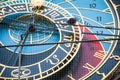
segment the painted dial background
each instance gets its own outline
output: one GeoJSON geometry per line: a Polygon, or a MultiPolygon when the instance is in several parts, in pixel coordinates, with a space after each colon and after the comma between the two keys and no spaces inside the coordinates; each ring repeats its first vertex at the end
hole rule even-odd
{"type": "MultiPolygon", "coordinates": [[[[28,21],[32,18],[31,17],[26,15],[30,15],[30,13],[24,14],[19,13],[15,15],[16,14],[14,14],[7,16],[8,17],[2,21],[9,24],[13,24],[11,25],[9,25],[8,29],[7,26],[5,30],[4,26],[2,29],[4,29],[4,31],[1,31],[1,41],[3,45],[19,44],[19,43],[21,39],[21,35],[25,33],[27,28],[29,27],[29,25],[30,21],[28,21]],[[19,19],[22,15],[23,17],[23,20],[21,20],[19,21],[23,21],[26,23],[21,22],[17,22],[10,20],[7,19],[7,18],[11,18],[11,17],[17,20],[19,20],[19,19]],[[27,20],[24,19],[25,17],[24,16],[27,16],[27,20]],[[19,29],[16,29],[17,27],[19,29]],[[16,28],[14,28],[15,26],[16,28]],[[3,38],[4,36],[4,40],[3,38]]],[[[50,21],[45,19],[46,18],[41,17],[38,16],[39,20],[40,18],[42,19],[38,21],[41,21],[41,23],[39,22],[38,24],[36,20],[35,21],[36,23],[34,24],[38,25],[34,27],[39,28],[39,29],[35,29],[40,31],[36,31],[36,32],[32,34],[32,33],[29,34],[25,44],[40,44],[46,42],[58,42],[60,40],[60,36],[58,32],[59,32],[57,29],[56,33],[54,30],[52,30],[48,32],[48,31],[43,29],[43,28],[47,26],[47,27],[52,28],[56,28],[55,24],[54,26],[52,22],[51,24],[50,21]],[[40,29],[41,29],[42,27],[42,31],[39,30],[40,29]]],[[[30,47],[24,47],[23,49],[23,53],[21,54],[30,55],[44,52],[50,49],[56,45],[45,45],[47,46],[36,47],[38,46],[30,47]]],[[[15,49],[15,47],[7,48],[11,51],[14,51],[15,49]]],[[[17,54],[19,51],[20,50],[17,50],[17,54]]],[[[5,25],[0,25],[3,26],[5,25]]]]}
{"type": "MultiPolygon", "coordinates": [[[[117,37],[113,35],[118,35],[119,33],[119,31],[118,30],[114,30],[106,29],[104,27],[108,26],[109,27],[118,28],[118,22],[120,21],[117,21],[118,17],[115,10],[113,8],[113,3],[109,3],[109,2],[112,2],[112,0],[89,0],[85,1],[79,0],[72,0],[68,1],[60,0],[46,0],[52,3],[56,4],[62,7],[72,14],[78,20],[80,24],[85,25],[86,29],[82,32],[85,33],[85,32],[92,33],[96,33],[101,35],[86,35],[86,33],[83,37],[83,40],[87,40],[86,39],[90,40],[91,38],[96,40],[110,38],[115,38],[117,37]],[[86,27],[88,26],[92,26],[103,26],[103,28],[92,28],[86,27]],[[107,36],[103,34],[107,34],[112,35],[114,36],[107,36]],[[108,6],[108,2],[109,4],[108,6]]],[[[116,47],[117,41],[110,41],[106,42],[98,42],[94,44],[95,43],[83,43],[81,48],[80,49],[79,53],[78,51],[79,59],[78,63],[75,63],[77,64],[71,67],[73,67],[72,70],[67,72],[66,76],[62,76],[61,78],[58,79],[62,80],[79,80],[83,79],[94,80],[98,79],[99,80],[104,79],[107,75],[117,63],[118,61],[119,56],[118,51],[119,47],[116,47]],[[99,54],[95,56],[95,52],[96,54],[98,52],[99,54]],[[92,45],[91,47],[88,45],[92,45]],[[87,51],[84,50],[88,49],[87,50],[87,51]],[[109,65],[110,63],[112,65],[109,65]],[[76,74],[75,72],[76,70],[76,74]],[[108,67],[109,66],[109,69],[108,67]],[[91,69],[88,69],[89,68],[91,69]]],[[[47,80],[49,79],[53,80],[54,75],[53,77],[47,78],[47,80]]],[[[63,74],[58,75],[59,76],[63,74]]],[[[55,80],[57,79],[58,80],[56,77],[55,80]]],[[[26,0],[28,1],[30,0],[26,0]]],[[[65,72],[64,70],[63,72],[65,72]]]]}

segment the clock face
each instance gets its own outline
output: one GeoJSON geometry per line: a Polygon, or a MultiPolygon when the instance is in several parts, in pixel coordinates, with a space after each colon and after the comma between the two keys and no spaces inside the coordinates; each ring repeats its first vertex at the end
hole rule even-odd
{"type": "Polygon", "coordinates": [[[85,1],[77,0],[46,0],[43,5],[44,8],[42,10],[38,10],[34,12],[33,7],[30,0],[18,0],[10,2],[8,1],[0,4],[0,46],[1,44],[0,51],[0,79],[5,79],[16,80],[20,77],[21,80],[49,80],[97,80],[106,79],[114,70],[118,66],[119,62],[119,44],[118,46],[119,40],[119,25],[120,27],[119,18],[119,7],[118,0],[115,2],[111,0],[89,0],[85,1]],[[77,19],[75,25],[70,25],[68,21],[73,18],[77,19]]]}

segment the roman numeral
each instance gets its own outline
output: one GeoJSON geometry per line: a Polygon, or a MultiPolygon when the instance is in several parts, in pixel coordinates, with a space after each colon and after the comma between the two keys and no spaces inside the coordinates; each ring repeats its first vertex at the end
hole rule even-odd
{"type": "Polygon", "coordinates": [[[104,51],[100,50],[96,52],[95,51],[94,57],[101,59],[101,60],[105,57],[106,53],[104,51]]]}
{"type": "Polygon", "coordinates": [[[52,12],[48,14],[50,15],[52,19],[54,19],[60,16],[60,14],[55,11],[52,12]]]}
{"type": "Polygon", "coordinates": [[[87,69],[89,73],[90,72],[91,72],[94,68],[91,64],[87,63],[85,64],[84,64],[83,68],[87,69]]]}
{"type": "MultiPolygon", "coordinates": [[[[70,36],[64,36],[64,40],[65,42],[69,42],[72,41],[73,37],[72,35],[70,36]]],[[[71,43],[66,43],[65,45],[66,47],[70,47],[71,45],[71,43]]]]}

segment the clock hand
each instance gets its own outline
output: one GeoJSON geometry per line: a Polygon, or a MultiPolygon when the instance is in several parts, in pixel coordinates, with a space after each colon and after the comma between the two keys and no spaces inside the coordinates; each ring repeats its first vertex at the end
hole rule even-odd
{"type": "MultiPolygon", "coordinates": [[[[103,34],[98,33],[94,33],[82,32],[82,34],[92,35],[96,35],[107,36],[118,36],[119,38],[119,35],[104,34],[102,33],[103,34]]],[[[46,31],[44,31],[44,28],[40,29],[42,28],[36,28],[36,31],[33,33],[37,32],[46,33],[46,34],[50,32],[47,30],[50,30],[52,28],[49,28],[47,29],[45,26],[46,30],[45,28],[46,31]]],[[[9,24],[12,26],[20,26],[18,27],[10,27],[8,28],[14,29],[21,30],[25,31],[26,30],[20,27],[22,26],[16,25],[9,24]]],[[[54,29],[52,29],[54,32],[54,33],[58,31],[58,29],[53,30],[54,29]]],[[[7,23],[6,25],[8,25],[7,23]]]]}
{"type": "MultiPolygon", "coordinates": [[[[13,55],[11,55],[8,61],[7,64],[9,64],[11,58],[13,57],[14,54],[14,55],[19,47],[19,46],[16,46],[15,50],[14,50],[13,54],[14,53],[13,55]]],[[[21,43],[23,39],[22,39],[22,36],[21,36],[21,40],[19,41],[18,45],[21,45],[21,43]]],[[[15,63],[17,60],[15,60],[15,63]]],[[[16,58],[16,59],[18,59],[16,58]]],[[[14,64],[13,64],[14,65],[14,64]]]]}
{"type": "MultiPolygon", "coordinates": [[[[46,34],[49,33],[47,30],[51,30],[54,31],[54,34],[55,32],[58,31],[58,28],[54,28],[54,27],[45,27],[43,28],[43,27],[36,27],[36,31],[33,32],[41,32],[41,33],[46,33],[46,34]]],[[[4,21],[4,22],[1,22],[1,24],[6,24],[6,25],[9,25],[9,28],[18,29],[18,30],[24,30],[25,31],[26,29],[23,28],[26,28],[25,26],[15,25],[15,24],[9,24],[8,23],[4,21]],[[11,27],[11,26],[18,26],[18,27],[11,27]]],[[[86,26],[83,25],[75,25],[76,21],[74,18],[70,18],[67,22],[66,24],[62,24],[62,23],[55,23],[56,24],[65,26],[64,25],[74,25],[74,26],[86,27],[86,26]]],[[[82,32],[82,34],[87,34],[88,35],[89,34],[89,35],[101,35],[101,36],[118,36],[119,37],[119,35],[99,34],[99,33],[86,33],[86,32],[82,32]]],[[[112,27],[102,27],[102,26],[101,27],[100,26],[87,26],[87,27],[91,27],[91,28],[105,28],[105,29],[115,29],[115,30],[120,30],[119,28],[112,28],[112,27]]],[[[15,22],[20,22],[21,23],[21,22],[25,24],[28,24],[27,22],[24,22],[24,21],[14,20],[15,22]]],[[[32,24],[36,26],[41,26],[36,24],[32,24]]],[[[11,19],[10,19],[11,20],[11,19]]],[[[13,20],[13,19],[12,19],[13,20]]]]}
{"type": "Polygon", "coordinates": [[[104,26],[105,27],[101,26],[92,26],[84,25],[76,24],[78,25],[74,24],[78,21],[74,18],[70,18],[67,22],[66,24],[60,23],[55,23],[53,24],[64,25],[62,26],[67,25],[71,25],[76,26],[85,27],[96,28],[100,28],[109,29],[120,30],[120,28],[116,28],[104,26]]]}
{"type": "MultiPolygon", "coordinates": [[[[41,32],[41,33],[50,33],[46,31],[51,29],[50,27],[45,27],[45,28],[38,28],[38,27],[36,27],[37,28],[35,32],[41,32]],[[44,30],[46,30],[45,32],[44,30]],[[46,28],[46,29],[45,29],[46,28]]],[[[119,37],[119,35],[110,35],[110,34],[99,34],[99,33],[86,33],[86,32],[82,32],[82,34],[87,34],[87,35],[101,35],[101,36],[118,36],[119,37]]],[[[15,29],[18,29],[18,28],[25,31],[25,29],[22,29],[22,27],[18,25],[12,25],[12,24],[10,24],[11,26],[19,26],[19,27],[10,27],[10,28],[15,28],[15,29]]],[[[58,29],[52,28],[53,31],[56,32],[58,29]],[[54,30],[53,29],[54,29],[54,30]]],[[[81,27],[85,27],[80,25],[81,27]]],[[[97,28],[99,28],[98,26],[97,28]]],[[[74,22],[74,21],[73,21],[74,22]]],[[[68,23],[69,23],[69,22],[68,23]]],[[[2,23],[3,24],[3,23],[2,23]]],[[[71,23],[70,24],[71,24],[71,23]]],[[[8,25],[8,24],[7,24],[8,25]]],[[[102,27],[103,28],[103,27],[102,27]]]]}
{"type": "Polygon", "coordinates": [[[73,43],[87,43],[96,42],[109,41],[120,40],[120,38],[106,38],[108,39],[104,39],[94,40],[86,40],[78,41],[74,41],[60,42],[55,42],[49,43],[35,44],[31,44],[17,45],[10,45],[4,46],[0,46],[0,48],[11,47],[24,46],[34,46],[47,45],[60,44],[73,43]]]}
{"type": "Polygon", "coordinates": [[[29,27],[27,30],[24,34],[21,35],[21,39],[18,45],[18,47],[17,45],[14,51],[14,54],[17,50],[19,46],[20,47],[19,54],[19,66],[18,71],[19,69],[18,74],[18,80],[20,80],[20,76],[21,64],[22,51],[27,38],[29,33],[35,31],[35,29],[33,25],[31,23],[29,27]]]}
{"type": "Polygon", "coordinates": [[[116,35],[106,34],[100,33],[102,34],[98,33],[92,33],[86,32],[82,32],[82,34],[90,35],[94,35],[107,36],[111,36],[120,37],[120,35],[116,35]]]}
{"type": "MultiPolygon", "coordinates": [[[[106,36],[113,36],[120,37],[120,35],[116,35],[112,34],[114,35],[109,34],[97,33],[93,33],[85,32],[81,32],[81,34],[91,35],[95,35],[106,36]]],[[[41,34],[42,32],[45,33],[49,33],[49,31],[43,31],[41,30],[41,34]]],[[[54,30],[54,34],[56,31],[56,34],[58,30],[54,30]]],[[[38,31],[39,33],[40,30],[36,30],[36,33],[38,31]]],[[[49,30],[51,29],[47,29],[45,30],[49,30]]]]}
{"type": "Polygon", "coordinates": [[[23,40],[21,44],[23,45],[20,46],[19,57],[19,68],[18,71],[19,69],[18,73],[19,71],[18,76],[18,80],[20,80],[20,76],[21,64],[22,51],[22,50],[24,46],[26,40],[30,31],[31,25],[26,32],[26,33],[22,35],[21,36],[21,40],[23,40]],[[24,35],[24,37],[22,36],[24,35]]]}
{"type": "MultiPolygon", "coordinates": [[[[34,32],[49,33],[48,30],[51,30],[55,32],[59,30],[57,28],[54,28],[53,27],[51,28],[51,27],[45,27],[43,28],[43,27],[36,27],[36,31],[34,32]],[[46,31],[45,31],[46,30],[46,31]]],[[[18,29],[18,30],[22,30],[25,31],[26,29],[23,28],[26,28],[25,26],[15,25],[15,24],[8,24],[8,23],[6,23],[5,21],[4,22],[1,22],[1,24],[5,24],[9,26],[9,28],[11,28],[11,29],[18,29]],[[11,26],[18,26],[18,27],[11,27],[11,26]]],[[[82,34],[89,34],[89,35],[118,36],[119,37],[119,35],[99,34],[99,33],[86,33],[86,32],[82,32],[82,34]]],[[[91,28],[106,28],[106,29],[115,29],[115,30],[120,30],[119,28],[112,28],[113,27],[87,26],[87,27],[91,27],[91,28]]],[[[75,21],[68,21],[67,24],[62,24],[62,23],[55,23],[60,25],[72,25],[75,24],[75,21]],[[70,23],[70,22],[72,22],[70,23]]],[[[75,25],[75,26],[85,27],[84,25],[75,25]]],[[[17,20],[17,23],[18,21],[21,22],[21,21],[17,20]]],[[[40,26],[35,24],[33,25],[40,26]]],[[[29,24],[24,22],[25,24],[29,24]]],[[[72,19],[69,19],[72,20],[72,19]]],[[[74,19],[73,20],[74,20],[74,19]]],[[[16,21],[16,20],[15,20],[16,21]]],[[[22,21],[23,22],[23,21],[22,21]]]]}
{"type": "Polygon", "coordinates": [[[23,48],[26,40],[28,36],[28,34],[34,32],[35,31],[35,27],[34,24],[30,23],[29,27],[26,32],[24,35],[23,33],[24,37],[21,35],[21,37],[23,40],[21,44],[23,45],[20,46],[19,59],[19,71],[18,80],[20,80],[20,76],[21,64],[22,51],[23,48]]]}
{"type": "MultiPolygon", "coordinates": [[[[32,24],[30,24],[28,29],[27,30],[24,34],[21,34],[21,39],[18,44],[19,45],[20,45],[24,44],[27,37],[29,33],[35,31],[34,26],[33,28],[32,24]],[[29,31],[29,32],[28,33],[28,31],[29,31]],[[25,36],[25,37],[24,38],[24,36],[25,36]]],[[[17,46],[14,51],[13,53],[16,53],[17,49],[21,46],[17,46]]],[[[7,63],[8,65],[10,60],[9,59],[7,63]]],[[[10,59],[13,57],[11,55],[10,59]]],[[[15,65],[14,63],[13,65],[15,65]]],[[[16,59],[16,61],[17,61],[17,60],[16,59]]]]}
{"type": "MultiPolygon", "coordinates": [[[[120,30],[120,28],[113,28],[113,27],[108,27],[108,26],[88,26],[88,25],[81,25],[79,24],[79,25],[75,25],[73,24],[73,26],[80,26],[80,27],[90,27],[90,28],[103,28],[103,29],[111,29],[112,30],[113,29],[113,30],[120,30]]],[[[66,23],[53,23],[59,26],[60,25],[66,26],[66,25],[72,25],[72,23],[69,23],[69,21],[67,21],[66,23]]],[[[16,22],[20,22],[20,23],[28,24],[28,22],[25,22],[20,20],[15,20],[11,18],[8,18],[6,17],[6,19],[8,19],[8,20],[16,21],[16,22]]],[[[34,24],[35,26],[40,26],[40,25],[34,24]]],[[[52,29],[49,27],[49,28],[45,27],[46,29],[52,29]]],[[[71,18],[69,20],[71,20],[71,18]]],[[[4,25],[4,22],[3,22],[4,25]]],[[[57,27],[60,28],[60,27],[57,27]]],[[[72,21],[71,21],[72,22],[72,21]]],[[[74,23],[74,22],[73,23],[74,23]]],[[[42,28],[43,29],[43,28],[42,28]]],[[[55,28],[54,29],[55,29],[55,28]]]]}
{"type": "MultiPolygon", "coordinates": [[[[63,25],[71,25],[76,26],[85,27],[87,26],[82,25],[78,24],[80,25],[76,25],[76,21],[77,22],[75,18],[70,18],[67,22],[67,24],[62,24],[63,25]]],[[[97,35],[108,36],[118,36],[119,38],[119,35],[115,35],[105,34],[94,33],[90,33],[82,32],[82,34],[97,35]]],[[[96,28],[100,28],[111,29],[120,30],[119,28],[106,27],[94,26],[88,26],[86,27],[96,28]]],[[[61,23],[54,23],[56,24],[60,24],[61,25],[61,23]]],[[[55,29],[56,32],[58,29],[55,29]]],[[[49,27],[49,29],[50,29],[50,28],[49,27]]]]}

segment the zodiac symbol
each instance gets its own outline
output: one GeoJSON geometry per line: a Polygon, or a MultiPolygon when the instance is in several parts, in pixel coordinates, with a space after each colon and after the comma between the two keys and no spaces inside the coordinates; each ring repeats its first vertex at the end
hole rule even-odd
{"type": "Polygon", "coordinates": [[[46,60],[47,63],[48,61],[53,65],[57,65],[55,64],[59,63],[60,60],[57,58],[57,55],[55,55],[54,54],[53,59],[57,61],[55,62],[54,62],[50,59],[46,60]]]}
{"type": "MultiPolygon", "coordinates": [[[[30,75],[31,73],[30,69],[25,68],[21,68],[20,73],[20,77],[24,77],[30,75]]],[[[12,71],[11,74],[13,77],[18,77],[19,73],[19,71],[20,70],[16,69],[12,71]]]]}

